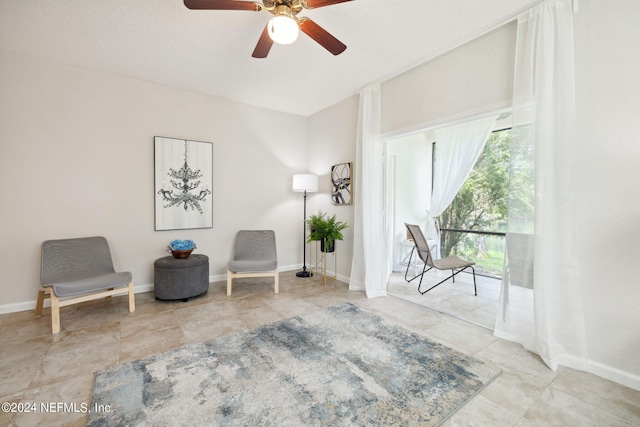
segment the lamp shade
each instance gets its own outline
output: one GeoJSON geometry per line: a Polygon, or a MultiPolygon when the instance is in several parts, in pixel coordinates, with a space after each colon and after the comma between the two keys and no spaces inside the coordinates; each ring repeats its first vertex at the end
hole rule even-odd
{"type": "Polygon", "coordinates": [[[268,24],[268,33],[273,41],[279,44],[291,44],[297,39],[299,32],[298,22],[292,17],[284,15],[278,15],[271,19],[268,24]]]}
{"type": "Polygon", "coordinates": [[[318,176],[311,174],[294,174],[293,177],[293,192],[318,192],[318,176]]]}

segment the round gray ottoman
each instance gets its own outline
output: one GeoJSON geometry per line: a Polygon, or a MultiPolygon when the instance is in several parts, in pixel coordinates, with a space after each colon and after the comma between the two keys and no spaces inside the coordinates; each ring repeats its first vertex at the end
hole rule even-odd
{"type": "Polygon", "coordinates": [[[193,254],[184,259],[177,259],[172,256],[169,256],[158,259],[154,262],[154,288],[155,298],[161,300],[181,300],[186,301],[190,298],[204,294],[208,291],[209,283],[209,261],[207,255],[193,254]]]}

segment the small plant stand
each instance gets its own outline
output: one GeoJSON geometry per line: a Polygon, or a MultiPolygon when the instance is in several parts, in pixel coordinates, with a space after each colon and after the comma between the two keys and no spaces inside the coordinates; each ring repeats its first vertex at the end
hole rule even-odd
{"type": "Polygon", "coordinates": [[[333,280],[335,288],[337,284],[337,259],[336,255],[335,242],[334,243],[334,252],[322,252],[320,249],[320,241],[315,241],[315,245],[311,243],[311,255],[313,259],[311,270],[321,274],[323,285],[326,289],[327,280],[333,280]],[[333,277],[327,275],[327,257],[333,257],[333,262],[334,272],[333,277]]]}

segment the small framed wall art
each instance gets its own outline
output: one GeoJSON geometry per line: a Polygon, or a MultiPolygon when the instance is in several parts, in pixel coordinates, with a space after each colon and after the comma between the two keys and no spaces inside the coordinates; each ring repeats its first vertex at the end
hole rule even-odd
{"type": "Polygon", "coordinates": [[[353,191],[352,190],[352,162],[342,163],[331,166],[331,175],[332,193],[331,197],[333,205],[348,205],[352,204],[353,191]]]}
{"type": "Polygon", "coordinates": [[[213,226],[212,178],[213,174],[213,143],[194,141],[155,136],[154,141],[155,169],[155,186],[154,190],[155,210],[155,231],[184,229],[209,228],[213,226]]]}

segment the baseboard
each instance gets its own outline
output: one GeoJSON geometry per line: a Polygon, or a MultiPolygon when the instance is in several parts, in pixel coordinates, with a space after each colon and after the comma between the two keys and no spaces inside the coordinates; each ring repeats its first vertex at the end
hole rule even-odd
{"type": "Polygon", "coordinates": [[[154,285],[152,284],[145,284],[141,285],[134,285],[134,293],[136,294],[140,293],[144,293],[153,291],[154,287],[154,285]]]}
{"type": "MultiPolygon", "coordinates": [[[[6,314],[24,311],[34,310],[36,306],[36,299],[33,300],[17,303],[0,305],[0,314],[6,314]]],[[[153,284],[143,284],[141,285],[134,285],[134,293],[136,294],[148,292],[153,291],[153,284]]],[[[48,297],[44,302],[43,307],[50,307],[50,301],[48,297]]],[[[123,289],[126,291],[126,288],[123,289]]]]}
{"type": "MultiPolygon", "coordinates": [[[[27,301],[18,303],[6,304],[0,305],[0,314],[6,314],[18,312],[23,311],[34,310],[36,305],[36,300],[27,301]]],[[[46,300],[45,303],[49,303],[46,300]]]]}
{"type": "Polygon", "coordinates": [[[349,289],[352,290],[362,291],[366,291],[366,287],[364,281],[356,280],[351,280],[350,277],[347,281],[348,284],[349,282],[349,289]]]}
{"type": "Polygon", "coordinates": [[[337,280],[343,283],[349,284],[350,277],[347,277],[343,275],[338,274],[337,276],[337,280]]]}
{"type": "Polygon", "coordinates": [[[631,388],[640,391],[640,376],[594,361],[588,361],[588,372],[631,388]]]}
{"type": "MultiPolygon", "coordinates": [[[[587,371],[593,374],[631,388],[640,391],[640,376],[594,361],[587,361],[587,371]]],[[[7,314],[16,312],[34,310],[36,305],[36,299],[24,302],[0,305],[0,314],[7,314]]],[[[153,291],[153,283],[136,285],[134,289],[136,294],[153,291]]],[[[210,282],[226,281],[226,274],[219,274],[208,277],[210,282]]],[[[297,270],[303,268],[301,264],[280,267],[281,272],[297,270]]],[[[365,290],[364,284],[356,283],[350,285],[350,290],[365,290]]],[[[336,279],[344,283],[350,283],[350,278],[339,274],[336,279]]],[[[385,293],[371,295],[368,293],[369,298],[387,295],[385,293]]],[[[45,306],[48,306],[50,300],[45,300],[45,306]]],[[[329,276],[333,276],[333,272],[327,272],[329,276]]],[[[506,336],[501,338],[509,339],[506,336]]]]}
{"type": "MultiPolygon", "coordinates": [[[[6,314],[24,311],[34,310],[36,306],[36,299],[17,303],[0,305],[0,314],[6,314]]],[[[154,287],[153,283],[147,284],[135,284],[134,289],[134,294],[144,293],[153,291],[154,287]]],[[[226,273],[215,275],[209,277],[209,282],[227,281],[226,273]]],[[[295,270],[302,268],[302,264],[281,266],[279,271],[283,272],[295,270]]],[[[46,299],[44,303],[44,307],[49,307],[50,305],[49,299],[46,299]]]]}

